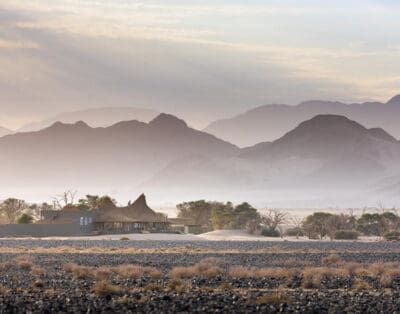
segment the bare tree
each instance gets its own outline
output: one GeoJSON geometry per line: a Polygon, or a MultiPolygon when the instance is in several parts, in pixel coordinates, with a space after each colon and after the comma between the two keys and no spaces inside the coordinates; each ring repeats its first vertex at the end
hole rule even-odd
{"type": "MultiPolygon", "coordinates": [[[[261,215],[260,216],[260,220],[261,224],[267,227],[270,231],[274,231],[283,224],[287,222],[288,220],[288,213],[277,210],[268,210],[267,214],[261,215]]],[[[282,236],[282,230],[279,230],[281,234],[282,236]]]]}
{"type": "Polygon", "coordinates": [[[300,234],[301,231],[302,233],[302,227],[304,222],[304,218],[297,216],[292,216],[291,218],[290,216],[290,221],[293,226],[294,229],[297,230],[296,237],[296,239],[298,239],[300,234]]]}
{"type": "Polygon", "coordinates": [[[13,198],[9,198],[0,204],[0,213],[6,218],[9,223],[14,223],[17,217],[19,217],[28,207],[27,203],[23,200],[13,198]]]}
{"type": "Polygon", "coordinates": [[[68,190],[64,192],[63,193],[63,194],[53,197],[52,200],[54,209],[60,210],[67,206],[67,205],[71,205],[75,203],[75,199],[76,197],[77,191],[74,191],[68,190]]]}

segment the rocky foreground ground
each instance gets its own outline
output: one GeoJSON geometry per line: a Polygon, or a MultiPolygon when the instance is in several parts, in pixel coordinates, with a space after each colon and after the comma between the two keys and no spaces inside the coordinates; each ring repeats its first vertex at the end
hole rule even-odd
{"type": "Polygon", "coordinates": [[[268,242],[215,242],[123,241],[75,241],[31,240],[0,240],[0,313],[38,312],[43,313],[53,313],[180,312],[198,312],[251,313],[255,312],[324,313],[391,313],[400,311],[400,244],[385,242],[367,243],[345,242],[286,242],[277,244],[268,242]]]}

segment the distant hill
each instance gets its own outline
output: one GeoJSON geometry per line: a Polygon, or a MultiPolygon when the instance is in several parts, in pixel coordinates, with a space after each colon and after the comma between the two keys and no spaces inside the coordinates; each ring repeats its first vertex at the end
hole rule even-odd
{"type": "Polygon", "coordinates": [[[159,112],[149,109],[126,107],[107,107],[105,108],[97,108],[75,111],[62,113],[51,118],[41,121],[27,124],[19,129],[18,132],[22,132],[37,131],[48,127],[56,122],[71,123],[82,121],[93,127],[106,127],[121,121],[137,120],[144,122],[148,122],[157,116],[159,112]]]}
{"type": "Polygon", "coordinates": [[[357,181],[359,179],[376,179],[390,174],[393,169],[400,169],[397,164],[400,160],[400,143],[382,129],[368,129],[358,123],[343,116],[331,115],[319,115],[302,123],[297,127],[272,143],[259,144],[254,147],[243,150],[241,157],[247,160],[267,163],[273,168],[281,169],[279,176],[288,175],[292,181],[296,175],[300,173],[309,177],[311,176],[320,180],[331,180],[330,184],[337,184],[339,180],[346,178],[341,184],[357,181]]]}
{"type": "Polygon", "coordinates": [[[338,102],[322,101],[306,101],[296,106],[280,105],[266,105],[248,111],[242,114],[229,119],[219,120],[212,123],[204,129],[204,131],[242,147],[249,146],[262,142],[271,141],[275,140],[285,133],[297,126],[300,122],[321,114],[329,114],[342,115],[354,120],[369,128],[381,127],[388,131],[393,137],[400,138],[400,123],[397,121],[400,116],[400,95],[394,97],[386,103],[373,102],[369,102],[361,104],[346,104],[338,102]]]}
{"type": "MultiPolygon", "coordinates": [[[[0,186],[20,190],[62,191],[69,188],[98,193],[102,191],[144,191],[160,201],[175,202],[197,198],[221,200],[260,202],[282,206],[322,206],[336,204],[376,205],[375,196],[384,197],[378,201],[385,201],[385,193],[378,194],[368,193],[373,189],[390,190],[396,189],[400,175],[400,143],[382,128],[367,128],[355,121],[339,115],[318,115],[301,123],[275,141],[261,143],[241,149],[212,135],[191,128],[182,120],[169,114],[161,114],[148,123],[136,121],[123,121],[108,127],[94,128],[83,122],[68,124],[58,122],[40,131],[13,134],[0,138],[0,186]]],[[[386,195],[391,194],[387,199],[394,200],[393,192],[386,195]]]]}
{"type": "Polygon", "coordinates": [[[14,134],[0,138],[0,170],[1,176],[0,181],[2,185],[66,186],[106,186],[115,187],[126,186],[133,187],[143,180],[151,176],[174,160],[193,154],[205,156],[211,158],[223,158],[237,154],[239,150],[236,146],[218,139],[211,135],[189,128],[184,121],[168,114],[161,114],[148,123],[136,121],[124,121],[105,128],[93,128],[82,122],[71,124],[66,124],[58,122],[47,128],[40,131],[14,134]]]}
{"type": "Polygon", "coordinates": [[[375,183],[400,172],[400,143],[383,129],[369,129],[354,121],[343,116],[333,115],[319,115],[301,123],[295,128],[275,141],[262,143],[242,149],[240,155],[212,161],[207,158],[199,158],[193,157],[171,163],[147,182],[146,188],[158,187],[166,193],[170,191],[174,193],[185,191],[182,195],[194,195],[207,191],[208,195],[213,195],[213,191],[232,197],[236,195],[246,195],[250,198],[272,202],[276,201],[285,207],[304,199],[303,206],[309,206],[311,200],[324,207],[330,200],[334,204],[340,203],[365,205],[366,203],[376,205],[375,200],[371,201],[371,196],[367,192],[375,183]]]}
{"type": "Polygon", "coordinates": [[[14,132],[6,128],[0,126],[0,137],[13,133],[14,132]]]}

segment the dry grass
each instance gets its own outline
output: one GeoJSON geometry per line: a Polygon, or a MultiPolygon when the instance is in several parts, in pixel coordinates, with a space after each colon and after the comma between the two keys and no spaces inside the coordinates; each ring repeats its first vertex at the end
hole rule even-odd
{"type": "Polygon", "coordinates": [[[149,266],[143,267],[144,266],[125,264],[127,265],[121,265],[114,268],[115,272],[122,278],[127,279],[137,279],[145,277],[149,277],[153,279],[158,279],[162,277],[162,272],[159,270],[153,267],[147,267],[149,266]]]}
{"type": "Polygon", "coordinates": [[[282,268],[278,267],[264,268],[249,267],[237,266],[229,268],[227,273],[229,277],[234,278],[285,278],[287,279],[292,278],[300,273],[297,269],[293,268],[282,268]]]}
{"type": "Polygon", "coordinates": [[[163,290],[163,286],[159,284],[154,283],[150,283],[146,285],[143,289],[145,291],[149,291],[153,292],[157,291],[161,291],[163,290]]]}
{"type": "Polygon", "coordinates": [[[109,279],[112,275],[113,274],[112,270],[108,267],[99,267],[94,271],[94,275],[96,279],[101,280],[105,280],[109,279]]]}
{"type": "Polygon", "coordinates": [[[69,263],[64,265],[64,269],[68,272],[72,273],[73,278],[78,280],[83,279],[91,279],[95,277],[95,274],[94,270],[90,267],[78,265],[73,263],[69,263]]]}
{"type": "Polygon", "coordinates": [[[33,263],[29,261],[19,261],[18,263],[18,267],[23,270],[31,270],[31,269],[33,265],[33,263]]]}
{"type": "Polygon", "coordinates": [[[5,295],[9,293],[10,291],[10,289],[4,286],[0,285],[0,295],[4,296],[5,295]]]}
{"type": "Polygon", "coordinates": [[[372,263],[368,268],[368,273],[374,276],[378,276],[382,275],[385,271],[385,264],[383,263],[372,263]]]}
{"type": "Polygon", "coordinates": [[[189,291],[190,287],[189,286],[186,282],[176,279],[174,279],[170,281],[167,286],[167,291],[172,291],[180,293],[183,293],[189,291]]]}
{"type": "Polygon", "coordinates": [[[6,271],[12,268],[15,265],[12,262],[8,261],[0,263],[0,270],[5,271],[6,271]]]}
{"type": "Polygon", "coordinates": [[[45,272],[44,268],[36,266],[34,266],[31,270],[31,274],[36,277],[40,278],[44,277],[45,273],[45,272]]]}
{"type": "Polygon", "coordinates": [[[120,295],[124,293],[123,288],[122,290],[119,286],[113,285],[105,281],[100,281],[95,284],[94,289],[95,294],[99,296],[105,296],[120,295]]]}
{"type": "Polygon", "coordinates": [[[28,255],[21,255],[16,257],[16,262],[18,266],[21,270],[30,270],[33,266],[32,257],[28,255]]]}
{"type": "Polygon", "coordinates": [[[340,264],[341,263],[341,259],[339,255],[337,254],[331,254],[325,257],[321,258],[321,265],[324,266],[330,267],[332,266],[336,266],[340,264]]]}
{"type": "Polygon", "coordinates": [[[214,278],[225,274],[225,269],[217,265],[221,265],[224,263],[223,260],[214,258],[207,258],[192,266],[185,267],[183,266],[174,267],[169,273],[170,278],[178,279],[191,278],[195,276],[202,276],[208,278],[214,278]]]}
{"type": "Polygon", "coordinates": [[[362,279],[358,278],[356,278],[353,283],[352,285],[352,289],[358,291],[370,291],[372,290],[372,286],[366,281],[362,279]]]}

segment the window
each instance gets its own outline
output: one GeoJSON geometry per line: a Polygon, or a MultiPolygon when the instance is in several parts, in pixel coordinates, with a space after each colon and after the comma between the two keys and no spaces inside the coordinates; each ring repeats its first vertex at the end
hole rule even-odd
{"type": "Polygon", "coordinates": [[[84,217],[80,217],[80,225],[83,226],[84,224],[84,217]]]}

